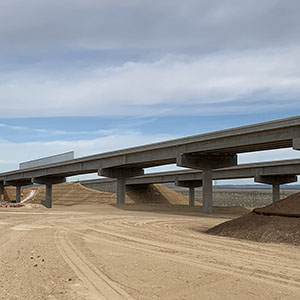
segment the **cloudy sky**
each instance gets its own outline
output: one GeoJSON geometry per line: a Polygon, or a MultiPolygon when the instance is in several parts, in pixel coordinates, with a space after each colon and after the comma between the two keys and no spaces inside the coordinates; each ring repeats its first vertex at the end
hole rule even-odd
{"type": "MultiPolygon", "coordinates": [[[[296,0],[224,0],[172,0],[150,1],[128,0],[1,0],[0,5],[0,92],[1,114],[0,123],[1,171],[16,169],[19,162],[67,151],[75,150],[75,157],[173,138],[252,123],[299,115],[300,103],[300,2],[296,0]]],[[[297,151],[282,150],[269,153],[241,155],[240,162],[300,157],[297,151]]]]}

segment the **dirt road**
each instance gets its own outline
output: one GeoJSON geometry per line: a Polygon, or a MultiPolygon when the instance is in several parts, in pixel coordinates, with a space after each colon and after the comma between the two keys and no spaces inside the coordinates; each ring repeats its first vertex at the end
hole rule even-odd
{"type": "Polygon", "coordinates": [[[0,299],[58,299],[94,300],[109,299],[250,299],[300,299],[300,248],[281,244],[262,244],[207,235],[204,231],[217,224],[236,216],[225,214],[208,216],[200,215],[198,211],[171,211],[168,207],[161,206],[160,212],[151,210],[151,206],[142,206],[138,209],[120,209],[108,205],[60,207],[48,210],[42,208],[34,209],[0,209],[0,299]]]}

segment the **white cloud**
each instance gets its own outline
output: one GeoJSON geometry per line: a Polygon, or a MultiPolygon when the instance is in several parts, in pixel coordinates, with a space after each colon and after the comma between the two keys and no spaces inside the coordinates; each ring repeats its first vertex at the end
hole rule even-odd
{"type": "Polygon", "coordinates": [[[129,62],[116,67],[97,67],[89,72],[79,72],[74,81],[72,75],[62,78],[57,74],[48,77],[43,74],[25,71],[7,74],[0,72],[0,104],[7,117],[36,116],[101,115],[127,115],[202,114],[232,112],[236,113],[261,111],[263,109],[300,108],[299,98],[300,94],[300,66],[299,46],[285,49],[270,49],[262,51],[249,51],[230,53],[214,53],[209,55],[193,57],[169,55],[157,61],[151,62],[129,62]]]}

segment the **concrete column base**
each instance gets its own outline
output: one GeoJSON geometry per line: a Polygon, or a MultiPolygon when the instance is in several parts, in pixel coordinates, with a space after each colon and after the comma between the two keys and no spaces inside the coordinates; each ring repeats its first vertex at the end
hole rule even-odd
{"type": "Polygon", "coordinates": [[[0,200],[4,200],[4,186],[2,185],[0,185],[0,200]]]}
{"type": "Polygon", "coordinates": [[[193,187],[189,187],[189,205],[191,206],[195,206],[195,188],[193,187]]]}
{"type": "Polygon", "coordinates": [[[280,184],[272,184],[272,199],[273,203],[279,201],[280,199],[280,184]]]}
{"type": "Polygon", "coordinates": [[[45,206],[47,208],[52,208],[52,184],[46,184],[46,195],[45,193],[46,199],[41,201],[41,204],[45,206]]]}
{"type": "Polygon", "coordinates": [[[21,201],[21,186],[16,186],[16,203],[20,203],[21,201]]]}
{"type": "Polygon", "coordinates": [[[213,193],[212,186],[212,170],[206,169],[207,170],[203,170],[203,206],[202,211],[204,214],[208,214],[213,212],[213,204],[212,191],[213,193]]]}
{"type": "Polygon", "coordinates": [[[126,178],[122,177],[121,178],[117,178],[117,204],[125,204],[126,190],[126,178]]]}

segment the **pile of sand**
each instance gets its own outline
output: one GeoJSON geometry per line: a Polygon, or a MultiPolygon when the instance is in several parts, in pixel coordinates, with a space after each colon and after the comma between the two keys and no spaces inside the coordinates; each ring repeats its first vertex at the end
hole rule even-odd
{"type": "Polygon", "coordinates": [[[126,203],[133,203],[140,204],[144,203],[161,204],[188,204],[188,199],[182,194],[170,189],[164,185],[158,184],[151,184],[144,188],[128,191],[126,194],[126,203]]]}
{"type": "MultiPolygon", "coordinates": [[[[64,183],[62,184],[53,185],[52,197],[53,197],[53,205],[64,205],[69,206],[79,204],[111,204],[116,203],[116,194],[96,190],[85,187],[79,183],[64,183]]],[[[188,202],[187,198],[183,195],[169,189],[162,185],[150,185],[143,189],[132,190],[126,193],[126,203],[130,204],[134,203],[143,204],[141,203],[154,204],[187,204],[188,202]]],[[[45,186],[42,186],[35,188],[37,190],[34,196],[26,203],[33,203],[37,204],[45,199],[45,186]]],[[[24,195],[29,193],[33,188],[28,188],[24,190],[24,195]]]]}
{"type": "Polygon", "coordinates": [[[261,242],[267,242],[286,243],[300,245],[300,193],[297,193],[263,208],[255,209],[250,213],[241,217],[218,225],[208,230],[207,233],[217,235],[250,240],[261,242]]]}
{"type": "MultiPolygon", "coordinates": [[[[61,205],[70,206],[78,204],[83,204],[106,203],[113,203],[114,199],[113,194],[99,191],[87,188],[83,186],[79,183],[65,183],[53,185],[52,194],[53,205],[61,205]]],[[[34,203],[36,204],[41,203],[42,200],[45,200],[45,186],[41,186],[37,188],[37,192],[35,194],[27,203],[34,203]]],[[[27,189],[32,190],[31,187],[27,189]]]]}

